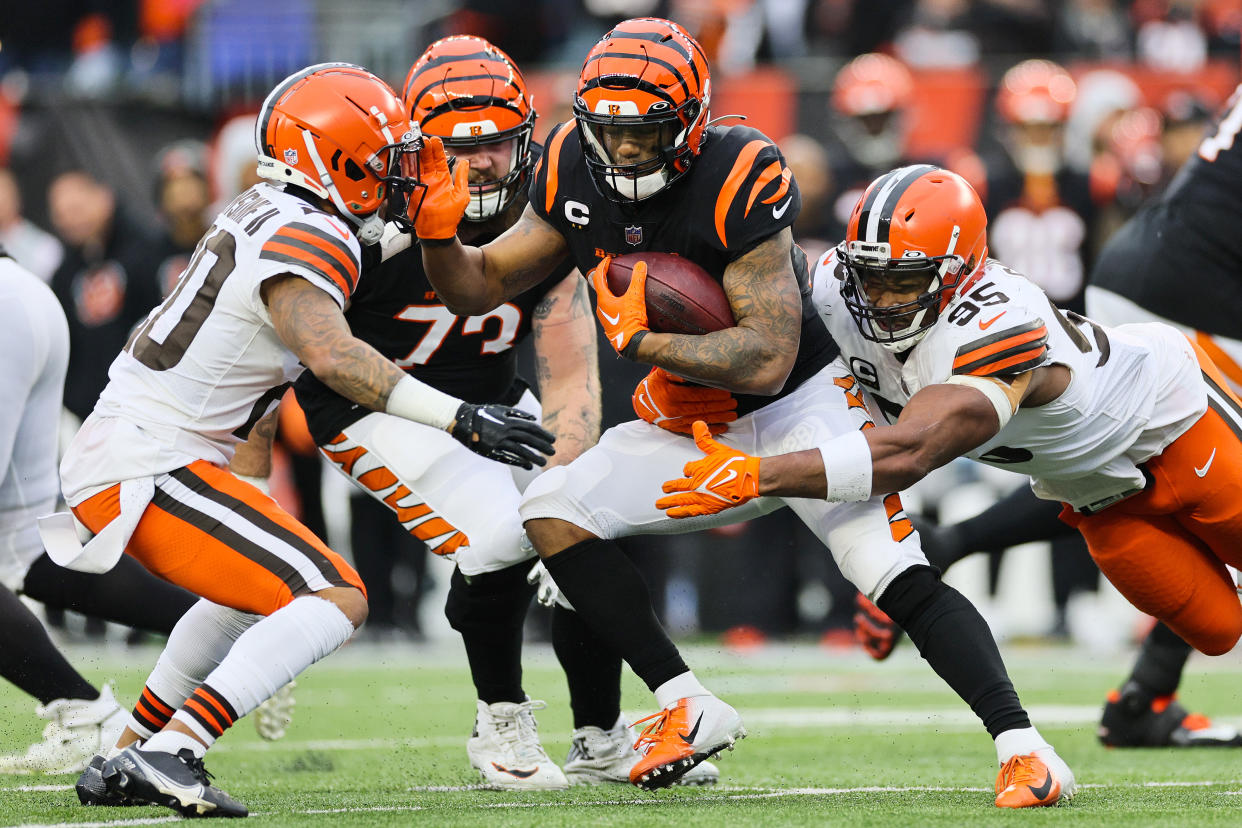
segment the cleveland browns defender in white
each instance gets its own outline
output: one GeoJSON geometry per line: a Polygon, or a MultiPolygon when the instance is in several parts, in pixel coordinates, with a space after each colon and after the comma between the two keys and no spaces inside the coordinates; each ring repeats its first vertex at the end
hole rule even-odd
{"type": "Polygon", "coordinates": [[[71,561],[77,567],[105,569],[125,552],[158,575],[203,597],[178,624],[133,713],[129,738],[146,739],[93,761],[79,788],[94,784],[101,800],[154,802],[194,816],[245,816],[248,810],[208,781],[202,756],[223,732],[306,668],[344,643],[368,614],[364,586],[353,568],[264,494],[225,469],[235,449],[305,367],[360,405],[445,429],[478,452],[521,465],[542,462],[551,438],[527,416],[503,406],[470,405],[418,382],[350,333],[342,311],[358,284],[361,244],[379,243],[386,217],[404,220],[416,181],[407,174],[421,138],[392,89],[365,69],[345,64],[320,64],[287,77],[265,100],[255,132],[262,182],[236,198],[210,227],[173,292],[137,329],[110,369],[110,382],[70,447],[60,467],[64,494],[88,542],[71,561]]]}
{"type": "Polygon", "coordinates": [[[1229,651],[1242,635],[1242,608],[1227,566],[1242,565],[1242,407],[1209,357],[1176,329],[1156,322],[1107,327],[1057,309],[1035,285],[987,256],[986,217],[975,191],[957,175],[928,165],[896,169],[873,182],[853,212],[846,241],[820,261],[815,278],[815,301],[858,381],[855,393],[868,395],[890,425],[840,437],[811,450],[759,460],[713,442],[703,426],[694,426],[708,457],[686,466],[686,478],[667,482],[661,506],[677,517],[712,513],[755,496],[772,494],[848,501],[907,487],[958,455],[1030,475],[1036,495],[1065,503],[1061,517],[1082,532],[1100,569],[1136,607],[1158,618],[1199,651],[1215,655],[1229,651]],[[724,487],[710,482],[725,462],[739,474],[724,487]]]}

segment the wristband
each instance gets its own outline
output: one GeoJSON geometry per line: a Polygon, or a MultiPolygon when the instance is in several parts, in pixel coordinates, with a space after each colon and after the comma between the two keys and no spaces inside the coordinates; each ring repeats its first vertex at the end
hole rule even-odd
{"type": "Polygon", "coordinates": [[[445,238],[438,239],[426,238],[419,238],[418,240],[420,245],[428,247],[445,247],[449,246],[458,240],[456,234],[445,238]]]}
{"type": "Polygon", "coordinates": [[[460,399],[446,394],[406,374],[401,378],[391,391],[385,407],[386,413],[413,421],[423,423],[449,432],[455,425],[457,412],[462,403],[460,399]]]}
{"type": "Polygon", "coordinates": [[[872,459],[870,449],[863,432],[860,430],[836,437],[819,446],[826,478],[826,500],[832,502],[866,501],[871,497],[872,479],[872,459]]]}

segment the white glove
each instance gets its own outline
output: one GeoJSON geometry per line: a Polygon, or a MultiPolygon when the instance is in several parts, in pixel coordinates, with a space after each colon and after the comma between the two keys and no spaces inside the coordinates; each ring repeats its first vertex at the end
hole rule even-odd
{"type": "Polygon", "coordinates": [[[536,599],[539,604],[550,608],[558,605],[572,611],[573,607],[563,595],[541,560],[537,560],[527,577],[528,583],[537,584],[536,599]]]}

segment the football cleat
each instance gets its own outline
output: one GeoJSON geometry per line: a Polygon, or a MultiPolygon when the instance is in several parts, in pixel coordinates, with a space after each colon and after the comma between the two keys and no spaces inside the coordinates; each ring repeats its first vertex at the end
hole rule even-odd
{"type": "Polygon", "coordinates": [[[1076,792],[1076,781],[1067,764],[1048,746],[1028,754],[1012,756],[1000,769],[995,785],[997,807],[1010,808],[1019,808],[1049,806],[1071,799],[1076,792]]]}
{"type": "Polygon", "coordinates": [[[0,757],[0,773],[15,774],[79,774],[95,754],[103,752],[114,744],[128,721],[127,712],[116,702],[110,682],[101,688],[99,698],[94,700],[72,699],[57,699],[36,708],[36,715],[49,721],[43,731],[41,741],[30,746],[24,753],[0,757]]]}
{"type": "MultiPolygon", "coordinates": [[[[563,769],[570,785],[630,784],[630,773],[635,764],[644,757],[633,748],[635,737],[624,717],[620,717],[611,729],[607,730],[591,726],[575,729],[571,737],[571,746],[563,769]]],[[[703,786],[715,784],[719,778],[719,770],[711,762],[703,761],[673,783],[686,786],[696,785],[703,786]]]]}
{"type": "Polygon", "coordinates": [[[89,806],[128,806],[139,804],[123,794],[114,794],[108,790],[107,786],[103,779],[102,773],[105,760],[103,754],[96,754],[90,761],[79,777],[75,786],[76,793],[81,804],[89,806]]]}
{"type": "Polygon", "coordinates": [[[474,730],[467,744],[467,752],[471,766],[478,770],[487,786],[509,790],[565,790],[570,785],[561,769],[554,764],[541,744],[533,711],[547,707],[544,701],[528,700],[522,703],[500,702],[489,705],[481,700],[477,702],[477,714],[474,730]]]}
{"type": "Polygon", "coordinates": [[[291,722],[292,712],[296,704],[293,692],[296,686],[296,681],[290,681],[278,690],[253,711],[255,729],[260,737],[267,741],[276,741],[284,737],[291,722]]]}
{"type": "Polygon", "coordinates": [[[202,760],[186,748],[175,754],[158,751],[146,751],[131,746],[103,764],[102,777],[111,795],[125,796],[137,801],[167,806],[186,817],[246,817],[249,809],[210,783],[211,775],[206,771],[202,760]]]}
{"type": "Polygon", "coordinates": [[[635,726],[648,723],[633,747],[642,757],[630,769],[629,780],[635,785],[650,790],[671,786],[697,766],[726,748],[732,750],[736,741],[747,735],[739,714],[732,707],[713,695],[703,695],[680,699],[662,711],[635,722],[635,726]]]}
{"type": "Polygon", "coordinates": [[[1108,747],[1242,747],[1242,734],[1233,726],[1213,724],[1206,716],[1189,712],[1171,695],[1153,697],[1134,682],[1129,682],[1120,690],[1114,690],[1109,695],[1097,733],[1100,742],[1108,747]]]}
{"type": "Polygon", "coordinates": [[[854,636],[861,647],[875,660],[884,660],[893,652],[904,631],[876,605],[860,592],[855,595],[856,611],[854,617],[854,636]]]}

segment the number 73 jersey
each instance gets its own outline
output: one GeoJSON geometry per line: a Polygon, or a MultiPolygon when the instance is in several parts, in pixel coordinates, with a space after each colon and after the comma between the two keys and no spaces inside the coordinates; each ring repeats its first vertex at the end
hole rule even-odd
{"type": "Polygon", "coordinates": [[[821,317],[842,350],[842,356],[868,395],[871,408],[881,422],[894,423],[912,396],[927,386],[944,383],[956,374],[1008,379],[1046,365],[1062,364],[1071,370],[1071,383],[1058,399],[1038,407],[1020,408],[995,437],[965,455],[973,459],[1030,476],[1037,495],[1087,507],[1145,484],[1138,464],[1158,453],[1191,426],[1206,411],[1207,395],[1192,346],[1177,330],[1161,324],[1137,324],[1106,328],[1086,318],[1057,309],[1038,286],[995,260],[988,260],[980,276],[963,284],[927,334],[906,353],[894,353],[862,336],[841,295],[842,277],[835,249],[821,258],[813,276],[814,300],[821,317]]]}
{"type": "MultiPolygon", "coordinates": [[[[324,290],[342,309],[356,287],[360,270],[360,244],[344,221],[275,186],[262,182],[238,196],[210,226],[170,295],[139,324],[109,370],[109,382],[83,429],[100,429],[96,421],[113,419],[139,428],[120,431],[144,435],[149,445],[96,445],[70,475],[62,468],[67,496],[71,485],[89,486],[169,471],[201,458],[223,466],[252,427],[273,406],[304,368],[278,337],[259,292],[264,281],[281,273],[297,276],[324,290]]],[[[89,442],[89,434],[74,442],[89,442]]]]}

